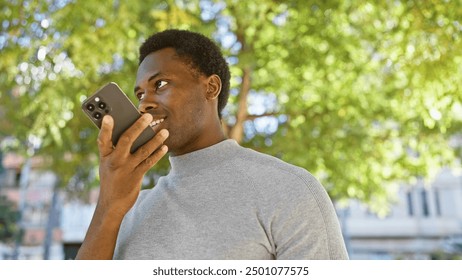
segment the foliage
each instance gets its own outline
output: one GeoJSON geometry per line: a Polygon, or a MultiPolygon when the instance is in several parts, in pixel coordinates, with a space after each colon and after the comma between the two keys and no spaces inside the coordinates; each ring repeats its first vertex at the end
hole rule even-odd
{"type": "Polygon", "coordinates": [[[433,260],[462,260],[462,254],[460,253],[450,253],[442,251],[435,251],[430,254],[430,259],[433,260]]]}
{"type": "Polygon", "coordinates": [[[13,203],[4,196],[0,196],[0,242],[8,243],[16,240],[21,237],[21,233],[20,229],[17,224],[20,216],[19,211],[16,210],[13,203]]]}
{"type": "MultiPolygon", "coordinates": [[[[95,139],[97,131],[81,113],[79,102],[108,81],[116,81],[127,93],[131,92],[137,65],[137,47],[151,33],[171,27],[191,29],[212,36],[219,42],[228,59],[233,76],[230,103],[224,115],[224,126],[229,136],[246,145],[306,168],[320,178],[334,199],[356,198],[369,203],[375,211],[385,210],[395,182],[427,175],[441,166],[453,163],[455,152],[449,141],[460,131],[462,118],[462,97],[460,91],[462,75],[461,31],[462,5],[459,1],[319,1],[281,1],[271,0],[249,1],[123,1],[25,1],[3,2],[0,11],[4,16],[0,38],[1,61],[0,68],[0,137],[13,135],[23,143],[32,134],[43,141],[38,153],[49,156],[51,168],[63,177],[63,182],[89,180],[97,163],[95,139]]],[[[165,159],[155,172],[165,172],[169,163],[165,159]]]]}

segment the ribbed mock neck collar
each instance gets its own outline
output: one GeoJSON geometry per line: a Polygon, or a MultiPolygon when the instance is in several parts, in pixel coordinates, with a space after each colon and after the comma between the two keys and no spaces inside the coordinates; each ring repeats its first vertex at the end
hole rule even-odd
{"type": "Polygon", "coordinates": [[[194,175],[205,169],[216,166],[226,160],[233,156],[235,149],[240,146],[234,139],[227,139],[216,144],[200,150],[178,156],[170,156],[169,159],[171,167],[169,174],[169,176],[179,176],[181,177],[194,175]]]}

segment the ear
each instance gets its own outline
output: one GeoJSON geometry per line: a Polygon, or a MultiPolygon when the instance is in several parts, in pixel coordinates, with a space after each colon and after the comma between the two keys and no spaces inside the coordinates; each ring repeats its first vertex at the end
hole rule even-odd
{"type": "Polygon", "coordinates": [[[220,93],[222,86],[221,80],[219,76],[215,74],[214,74],[209,77],[208,78],[207,85],[207,89],[206,96],[207,100],[212,100],[217,98],[220,93]]]}

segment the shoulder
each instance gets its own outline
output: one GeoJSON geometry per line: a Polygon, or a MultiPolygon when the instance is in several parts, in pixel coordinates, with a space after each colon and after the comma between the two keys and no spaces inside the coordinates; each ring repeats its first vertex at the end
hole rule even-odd
{"type": "Polygon", "coordinates": [[[242,173],[250,178],[258,196],[256,203],[260,209],[259,216],[266,228],[269,235],[273,241],[278,259],[328,259],[347,258],[336,213],[331,200],[322,184],[309,172],[305,169],[285,162],[277,158],[248,149],[242,149],[236,157],[235,164],[239,166],[242,173]]]}
{"type": "Polygon", "coordinates": [[[253,178],[263,180],[265,181],[270,180],[274,182],[279,182],[281,183],[288,179],[287,184],[294,184],[309,187],[322,187],[318,180],[308,171],[301,167],[293,165],[273,156],[256,151],[248,148],[240,147],[234,159],[235,163],[240,169],[243,172],[249,174],[253,178]]]}
{"type": "Polygon", "coordinates": [[[303,168],[288,163],[270,155],[265,154],[246,148],[241,148],[234,160],[237,167],[243,175],[249,179],[259,198],[264,198],[274,211],[278,209],[298,208],[297,211],[303,209],[315,212],[322,213],[331,208],[332,202],[326,190],[323,186],[310,172],[303,168]]]}
{"type": "Polygon", "coordinates": [[[254,189],[256,195],[258,195],[260,202],[270,205],[273,210],[282,209],[287,209],[287,207],[298,207],[317,212],[323,212],[332,203],[325,188],[310,172],[303,168],[285,162],[275,157],[245,148],[241,148],[234,158],[233,161],[241,176],[246,178],[250,187],[254,189]]]}

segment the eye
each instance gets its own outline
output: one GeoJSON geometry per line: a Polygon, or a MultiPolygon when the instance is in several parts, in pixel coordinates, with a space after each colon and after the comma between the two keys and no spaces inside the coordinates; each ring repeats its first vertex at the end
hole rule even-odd
{"type": "Polygon", "coordinates": [[[160,81],[157,81],[155,85],[156,87],[156,89],[160,89],[169,83],[167,82],[162,80],[158,80],[160,81]]]}
{"type": "Polygon", "coordinates": [[[136,94],[136,97],[139,99],[137,100],[141,100],[144,99],[145,95],[145,93],[144,92],[140,92],[136,94]]]}

